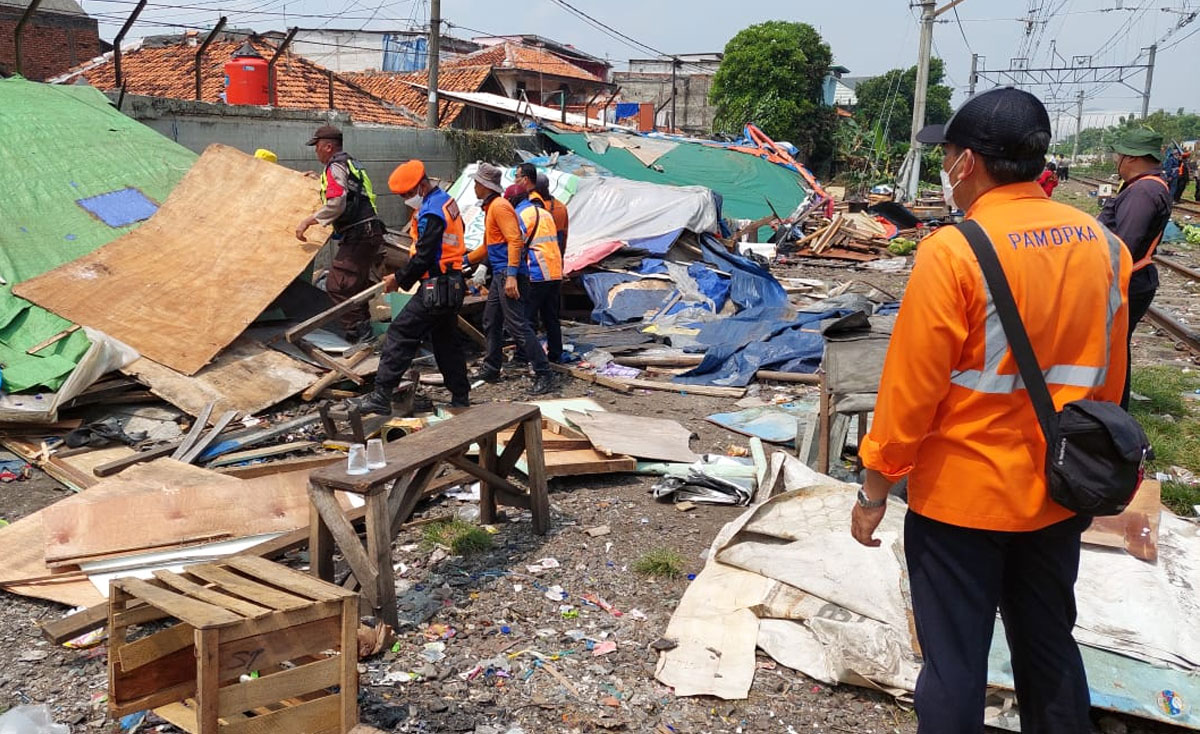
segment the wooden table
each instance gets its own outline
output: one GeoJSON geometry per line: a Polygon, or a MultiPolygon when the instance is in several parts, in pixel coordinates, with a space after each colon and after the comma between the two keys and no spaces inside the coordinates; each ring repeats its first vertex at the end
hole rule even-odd
{"type": "Polygon", "coordinates": [[[310,530],[309,547],[312,573],[323,580],[332,580],[335,542],[360,585],[363,598],[375,611],[375,616],[396,627],[397,610],[390,544],[405,521],[411,515],[425,487],[445,462],[481,480],[480,521],[484,524],[495,523],[498,503],[531,510],[534,530],[543,535],[549,528],[549,510],[539,408],[522,403],[493,403],[473,407],[449,419],[384,445],[387,466],[361,475],[346,474],[344,462],[314,471],[310,476],[310,530]],[[360,542],[352,524],[332,493],[336,490],[362,495],[366,502],[366,547],[360,542]],[[507,479],[523,452],[526,457],[529,491],[524,490],[507,479]],[[497,433],[517,428],[501,453],[497,456],[497,433]],[[464,455],[474,443],[480,448],[477,462],[464,455]]]}

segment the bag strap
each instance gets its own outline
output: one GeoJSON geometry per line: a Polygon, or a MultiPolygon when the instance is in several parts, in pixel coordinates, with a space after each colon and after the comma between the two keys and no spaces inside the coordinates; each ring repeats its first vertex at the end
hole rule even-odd
{"type": "Polygon", "coordinates": [[[990,238],[978,223],[969,219],[956,226],[970,244],[980,266],[1021,376],[1032,403],[1044,436],[1048,444],[1053,443],[1056,410],[1046,382],[1016,305],[1014,297],[990,238]]]}

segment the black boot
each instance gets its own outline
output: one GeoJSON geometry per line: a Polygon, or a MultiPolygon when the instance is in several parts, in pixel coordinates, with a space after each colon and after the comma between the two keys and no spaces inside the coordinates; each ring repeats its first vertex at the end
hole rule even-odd
{"type": "Polygon", "coordinates": [[[481,367],[471,374],[470,378],[472,382],[480,380],[490,383],[497,383],[501,381],[501,372],[490,368],[485,365],[481,367]]]}
{"type": "Polygon", "coordinates": [[[376,390],[368,394],[347,400],[346,405],[347,409],[356,409],[363,415],[371,414],[390,415],[393,411],[391,397],[381,392],[376,390]]]}
{"type": "Polygon", "coordinates": [[[533,383],[530,389],[530,394],[537,395],[543,395],[554,391],[554,381],[551,374],[536,374],[533,380],[533,383]]]}

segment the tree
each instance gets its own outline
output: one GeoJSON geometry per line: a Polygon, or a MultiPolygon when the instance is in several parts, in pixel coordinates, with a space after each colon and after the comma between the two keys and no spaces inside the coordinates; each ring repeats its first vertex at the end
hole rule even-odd
{"type": "MultiPolygon", "coordinates": [[[[913,66],[906,70],[894,69],[880,76],[859,82],[855,90],[857,101],[854,116],[861,126],[875,131],[877,144],[882,145],[909,142],[910,138],[915,95],[917,68],[913,66]]],[[[952,89],[942,83],[945,75],[944,62],[935,57],[930,60],[929,83],[926,101],[926,124],[945,123],[953,113],[950,103],[952,89]]]]}
{"type": "Polygon", "coordinates": [[[792,142],[811,166],[819,170],[826,167],[833,154],[833,133],[836,128],[835,111],[823,105],[823,85],[832,64],[832,53],[817,31],[808,24],[783,21],[769,21],[742,29],[728,43],[710,91],[710,100],[717,108],[714,123],[716,132],[739,133],[745,124],[754,123],[775,140],[792,142]]]}

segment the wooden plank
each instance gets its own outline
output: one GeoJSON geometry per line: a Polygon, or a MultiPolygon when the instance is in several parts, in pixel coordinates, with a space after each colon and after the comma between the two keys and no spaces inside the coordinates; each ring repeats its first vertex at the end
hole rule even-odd
{"type": "MultiPolygon", "coordinates": [[[[345,453],[335,452],[260,463],[256,463],[243,466],[225,466],[215,469],[217,473],[237,478],[245,479],[303,470],[308,471],[326,466],[345,460],[345,453]]],[[[211,467],[212,463],[205,466],[211,467]]]]}
{"type": "Polygon", "coordinates": [[[469,408],[452,418],[385,444],[386,467],[360,475],[348,475],[343,466],[336,465],[312,472],[312,481],[331,488],[360,493],[376,491],[416,468],[463,451],[483,436],[495,433],[538,414],[538,407],[520,403],[490,403],[469,408]]]}
{"type": "Polygon", "coordinates": [[[119,647],[112,654],[117,656],[122,673],[127,673],[145,665],[155,662],[173,653],[195,645],[195,629],[188,624],[180,623],[119,647]]]}
{"type": "Polygon", "coordinates": [[[278,223],[298,221],[311,214],[319,183],[283,166],[264,166],[252,157],[225,145],[212,145],[205,151],[150,219],[98,250],[15,286],[14,292],[76,323],[94,327],[133,347],[145,357],[189,375],[195,374],[235,339],[307,267],[330,230],[320,226],[313,241],[297,242],[289,228],[278,223]],[[163,287],[184,277],[184,287],[163,287]]]}
{"type": "Polygon", "coordinates": [[[273,610],[235,597],[191,581],[184,575],[162,570],[154,571],[154,577],[165,584],[189,596],[230,610],[244,617],[253,618],[260,618],[270,615],[273,610]]]}
{"type": "Polygon", "coordinates": [[[636,470],[637,461],[633,457],[623,456],[608,457],[593,449],[545,453],[547,477],[573,476],[604,473],[631,472],[636,470]]]}
{"type": "Polygon", "coordinates": [[[527,475],[529,483],[529,494],[534,532],[543,535],[548,532],[550,517],[545,459],[541,442],[541,421],[537,419],[530,419],[525,421],[527,475]]]}
{"type": "Polygon", "coordinates": [[[169,455],[178,448],[179,442],[173,441],[158,447],[135,453],[97,466],[93,468],[93,474],[97,477],[104,478],[118,473],[124,469],[139,463],[145,462],[169,455]]]}
{"type": "Polygon", "coordinates": [[[142,604],[144,605],[116,614],[116,622],[118,627],[137,625],[159,620],[169,618],[169,614],[152,606],[147,604],[142,604]]]}
{"type": "Polygon", "coordinates": [[[302,337],[343,314],[351,310],[359,304],[367,302],[376,295],[383,292],[384,283],[380,282],[366,289],[295,326],[287,330],[284,336],[287,341],[294,344],[299,342],[302,337]]]}
{"type": "Polygon", "coordinates": [[[209,451],[214,454],[209,459],[234,451],[256,445],[275,437],[310,425],[320,420],[320,412],[313,412],[266,428],[247,432],[240,431],[228,436],[209,451]]]}
{"type": "Polygon", "coordinates": [[[460,314],[457,318],[457,326],[475,345],[481,349],[486,350],[487,346],[487,342],[486,337],[463,317],[460,314]]]}
{"type": "Polygon", "coordinates": [[[175,702],[154,709],[155,714],[177,727],[187,732],[198,732],[195,709],[180,702],[175,702]]]}
{"type": "Polygon", "coordinates": [[[229,557],[225,564],[259,580],[317,601],[330,601],[354,595],[335,585],[321,582],[309,576],[286,567],[261,558],[250,556],[229,557]]]}
{"type": "Polygon", "coordinates": [[[94,630],[106,627],[108,618],[108,604],[99,604],[59,619],[40,623],[42,634],[45,639],[55,645],[61,645],[94,630]]]}
{"type": "Polygon", "coordinates": [[[42,341],[26,350],[26,354],[32,355],[54,344],[80,329],[79,324],[75,324],[42,341]]]}
{"type": "Polygon", "coordinates": [[[225,644],[229,642],[300,626],[339,615],[343,609],[341,601],[315,603],[311,606],[296,610],[279,612],[259,620],[249,620],[240,625],[221,629],[221,643],[225,644]]]}
{"type": "MultiPolygon", "coordinates": [[[[312,401],[333,384],[344,379],[339,372],[335,370],[321,377],[301,393],[301,398],[306,401],[312,401]]],[[[371,349],[363,349],[347,357],[342,358],[339,363],[347,369],[352,369],[373,353],[371,349]]]]}
{"type": "Polygon", "coordinates": [[[332,728],[337,729],[342,714],[338,696],[330,695],[266,714],[228,723],[220,729],[221,734],[279,734],[283,732],[312,732],[318,734],[332,728]]]}
{"type": "Polygon", "coordinates": [[[726,397],[739,398],[744,397],[746,389],[738,387],[726,387],[702,385],[688,385],[653,381],[649,380],[632,378],[614,378],[627,385],[631,388],[636,388],[689,394],[713,397],[726,397]]]}
{"type": "Polygon", "coordinates": [[[340,657],[330,657],[325,659],[222,688],[218,710],[218,715],[222,718],[245,712],[292,697],[331,687],[339,683],[341,675],[340,657]]]}
{"type": "Polygon", "coordinates": [[[189,430],[171,455],[171,459],[180,460],[195,444],[205,432],[216,402],[208,402],[193,422],[189,430]]]}
{"type": "Polygon", "coordinates": [[[604,411],[589,413],[574,411],[565,411],[564,416],[584,433],[596,449],[608,455],[620,454],[661,461],[691,463],[701,458],[689,448],[692,432],[673,420],[622,414],[604,411]]]}
{"type": "Polygon", "coordinates": [[[351,369],[345,366],[337,359],[331,357],[315,346],[302,340],[295,345],[305,354],[325,368],[333,371],[344,379],[349,380],[357,385],[363,385],[364,378],[351,369]]]}
{"type": "MultiPolygon", "coordinates": [[[[481,524],[490,525],[495,523],[497,514],[496,497],[496,492],[501,486],[485,478],[489,475],[496,476],[495,469],[498,461],[497,450],[497,435],[491,435],[480,439],[479,446],[478,467],[483,471],[485,479],[480,484],[479,508],[480,516],[479,520],[481,524]]],[[[523,426],[517,426],[516,430],[523,432],[523,426]]],[[[465,460],[465,456],[456,458],[465,460]]]]}
{"type": "Polygon", "coordinates": [[[179,460],[184,463],[190,464],[210,446],[218,438],[220,434],[239,413],[235,411],[225,411],[220,417],[209,432],[195,441],[189,450],[185,452],[179,460]]]}
{"type": "Polygon", "coordinates": [[[312,603],[311,601],[267,586],[229,571],[217,564],[196,564],[187,567],[188,573],[216,584],[228,593],[268,606],[276,610],[285,611],[301,608],[312,603]]]}
{"type": "Polygon", "coordinates": [[[572,376],[585,382],[597,384],[628,395],[633,389],[623,382],[616,379],[598,375],[581,369],[553,363],[549,365],[554,371],[572,376]]]}
{"type": "Polygon", "coordinates": [[[340,661],[340,732],[349,732],[358,722],[357,696],[358,692],[358,671],[357,634],[359,621],[357,599],[348,598],[343,601],[341,620],[340,661]]]}
{"type": "MultiPolygon", "coordinates": [[[[516,494],[523,494],[524,490],[506,479],[484,468],[464,456],[453,456],[446,460],[485,483],[492,485],[493,489],[503,489],[516,494]]],[[[481,501],[483,496],[481,492],[481,501]]]]}
{"type": "Polygon", "coordinates": [[[173,703],[187,698],[195,694],[196,684],[194,677],[195,673],[195,668],[192,654],[182,659],[184,681],[154,689],[148,694],[132,698],[120,698],[110,695],[109,712],[111,717],[119,717],[173,703]]]}
{"type": "MultiPolygon", "coordinates": [[[[309,493],[310,501],[321,517],[348,564],[360,582],[371,606],[377,606],[378,599],[375,595],[374,581],[379,570],[358,538],[357,532],[330,491],[318,486],[312,486],[309,493]]],[[[333,580],[323,576],[323,580],[333,580]]]]}
{"type": "Polygon", "coordinates": [[[267,633],[221,642],[218,667],[221,681],[235,679],[239,676],[266,669],[272,665],[293,660],[322,650],[336,648],[340,642],[341,616],[337,615],[267,633]]]}
{"type": "Polygon", "coordinates": [[[223,651],[219,642],[219,632],[214,629],[198,631],[196,637],[196,677],[197,683],[196,704],[198,731],[204,734],[217,732],[219,714],[220,678],[220,663],[223,651]]]}
{"type": "Polygon", "coordinates": [[[139,579],[131,578],[123,578],[112,582],[114,586],[136,597],[141,599],[198,629],[204,629],[235,624],[242,621],[241,616],[220,607],[159,588],[139,579]]]}
{"type": "Polygon", "coordinates": [[[240,337],[221,352],[214,361],[195,374],[190,376],[143,357],[120,370],[148,386],[152,393],[193,416],[209,402],[214,402],[217,413],[233,410],[249,415],[256,414],[300,392],[310,385],[321,370],[274,349],[268,348],[248,337],[240,337]]]}
{"type": "Polygon", "coordinates": [[[815,374],[792,373],[768,370],[757,370],[754,377],[759,380],[767,380],[812,385],[816,385],[820,384],[820,377],[815,374]]]}
{"type": "Polygon", "coordinates": [[[651,366],[664,367],[693,367],[698,365],[703,361],[704,355],[700,354],[681,354],[677,355],[634,355],[614,356],[613,361],[621,365],[635,367],[647,367],[651,366]]]}
{"type": "MultiPolygon", "coordinates": [[[[388,509],[388,496],[383,493],[374,493],[367,496],[366,534],[367,542],[367,554],[375,570],[374,584],[375,598],[372,603],[377,615],[394,629],[398,628],[398,613],[396,601],[396,593],[391,551],[391,518],[388,509]]],[[[368,581],[360,577],[360,583],[366,589],[368,581]]],[[[372,596],[368,590],[367,597],[372,596]]]]}
{"type": "Polygon", "coordinates": [[[294,441],[276,445],[226,454],[205,464],[206,468],[215,468],[295,452],[306,451],[320,446],[320,442],[312,441],[294,441]]]}

